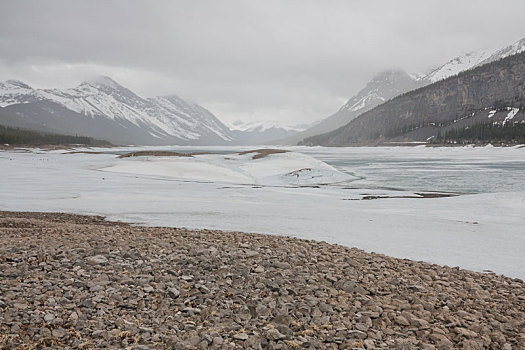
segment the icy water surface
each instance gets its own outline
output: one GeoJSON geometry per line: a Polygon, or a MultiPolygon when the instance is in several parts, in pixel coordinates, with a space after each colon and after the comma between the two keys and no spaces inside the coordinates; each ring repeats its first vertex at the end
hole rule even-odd
{"type": "Polygon", "coordinates": [[[419,147],[371,147],[335,149],[323,148],[302,149],[300,150],[343,171],[362,177],[362,180],[355,182],[351,185],[367,188],[390,188],[403,190],[466,193],[484,193],[525,191],[525,151],[518,149],[493,148],[489,147],[433,148],[419,146],[419,147]]]}

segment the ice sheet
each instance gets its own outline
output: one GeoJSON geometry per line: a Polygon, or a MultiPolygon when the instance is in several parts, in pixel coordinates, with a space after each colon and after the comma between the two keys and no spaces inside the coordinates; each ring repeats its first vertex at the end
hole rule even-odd
{"type": "MultiPolygon", "coordinates": [[[[144,167],[135,168],[134,173],[103,172],[97,169],[114,166],[121,161],[113,154],[62,154],[58,151],[33,153],[0,152],[0,165],[2,179],[0,186],[0,210],[53,211],[106,215],[111,219],[148,225],[154,225],[232,230],[288,235],[337,243],[404,258],[426,261],[480,271],[487,269],[513,277],[525,278],[525,191],[519,187],[523,174],[525,148],[448,148],[394,147],[390,148],[354,148],[350,149],[292,148],[332,163],[359,156],[376,162],[380,159],[392,161],[381,170],[375,162],[376,171],[386,175],[385,169],[404,171],[405,159],[425,159],[417,167],[439,175],[439,168],[463,164],[489,165],[497,168],[487,179],[505,170],[505,178],[514,179],[514,190],[507,192],[470,194],[447,198],[422,199],[400,198],[360,200],[364,195],[385,196],[407,196],[413,192],[386,189],[372,177],[367,165],[359,165],[354,170],[355,175],[364,179],[347,183],[315,187],[279,186],[260,186],[178,179],[172,177],[137,173],[136,169],[146,171],[144,167]]],[[[267,170],[280,162],[269,158],[267,170]]],[[[236,161],[236,165],[224,165],[225,169],[235,170],[240,163],[236,161]]],[[[408,186],[410,178],[408,174],[403,183],[408,186]]],[[[207,160],[205,166],[214,165],[213,161],[207,160]]]]}
{"type": "Polygon", "coordinates": [[[240,154],[236,153],[226,154],[211,154],[195,155],[191,157],[149,157],[145,156],[120,159],[112,166],[101,168],[102,171],[115,172],[142,175],[160,176],[188,180],[274,186],[327,184],[348,181],[356,178],[344,173],[323,162],[309,156],[294,152],[271,154],[259,159],[253,159],[255,153],[240,154]]]}
{"type": "Polygon", "coordinates": [[[204,162],[186,158],[168,157],[157,158],[143,157],[139,157],[139,159],[124,159],[109,167],[99,169],[103,171],[141,175],[149,175],[199,181],[220,182],[246,184],[255,184],[254,179],[250,177],[234,171],[225,167],[218,166],[204,162]]]}

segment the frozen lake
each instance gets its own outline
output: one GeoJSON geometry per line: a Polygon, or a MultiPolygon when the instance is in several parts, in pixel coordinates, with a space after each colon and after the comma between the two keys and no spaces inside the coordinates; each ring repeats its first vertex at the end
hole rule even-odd
{"type": "Polygon", "coordinates": [[[354,182],[355,186],[372,187],[377,186],[408,190],[456,192],[461,193],[484,193],[525,191],[525,149],[454,147],[450,148],[404,147],[345,148],[338,151],[327,148],[320,148],[302,149],[302,151],[328,163],[343,171],[356,174],[363,177],[362,181],[354,182]]]}
{"type": "MultiPolygon", "coordinates": [[[[525,278],[525,148],[462,147],[454,148],[399,147],[351,148],[293,147],[288,149],[300,154],[270,155],[267,159],[252,161],[250,157],[205,155],[196,161],[177,158],[159,158],[118,159],[115,155],[140,148],[120,148],[106,149],[104,154],[67,154],[63,151],[0,152],[0,210],[57,211],[104,215],[111,219],[147,225],[153,225],[216,229],[289,235],[310,239],[323,240],[399,257],[461,267],[477,271],[490,270],[513,277],[525,278]],[[459,194],[458,196],[438,198],[413,198],[433,192],[459,194]],[[293,172],[302,169],[301,176],[293,172]]],[[[216,147],[212,148],[150,147],[141,149],[170,149],[182,152],[205,151],[227,154],[249,148],[216,147]]]]}

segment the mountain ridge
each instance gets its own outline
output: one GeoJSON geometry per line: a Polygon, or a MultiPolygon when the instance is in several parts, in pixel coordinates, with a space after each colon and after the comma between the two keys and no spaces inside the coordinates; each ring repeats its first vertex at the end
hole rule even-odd
{"type": "Polygon", "coordinates": [[[100,76],[83,82],[72,88],[60,89],[35,89],[23,82],[16,80],[0,81],[0,108],[4,107],[5,113],[0,114],[0,122],[9,126],[29,128],[38,131],[79,134],[104,139],[116,144],[189,145],[246,145],[267,144],[274,140],[290,136],[299,130],[277,126],[254,126],[249,130],[232,130],[207,109],[194,102],[189,102],[174,94],[144,98],[107,76],[100,76]]]}
{"type": "Polygon", "coordinates": [[[35,89],[20,81],[9,80],[0,84],[0,106],[9,110],[19,117],[19,121],[8,120],[12,126],[23,126],[28,124],[45,126],[50,123],[54,132],[83,132],[76,130],[71,121],[80,121],[82,116],[86,119],[78,124],[93,137],[103,137],[114,143],[175,144],[222,144],[233,140],[230,130],[208,110],[196,104],[187,102],[175,95],[161,96],[150,98],[143,98],[107,76],[102,76],[81,83],[74,88],[60,89],[35,89]],[[61,130],[59,119],[66,121],[57,114],[70,115],[67,130],[61,130]],[[115,135],[109,135],[102,130],[97,131],[96,123],[101,128],[110,128],[115,135]],[[66,108],[66,112],[61,107],[66,108]]]}
{"type": "MultiPolygon", "coordinates": [[[[400,71],[410,77],[413,81],[413,86],[399,86],[397,94],[385,96],[378,93],[374,98],[372,89],[366,89],[370,84],[378,80],[382,73],[380,73],[373,77],[362,90],[348,100],[337,112],[322,120],[314,127],[279,142],[286,144],[296,144],[307,138],[327,133],[347,124],[360,115],[397,96],[404,93],[436,82],[470,69],[504,58],[510,55],[520,53],[525,51],[525,37],[498,50],[486,49],[480,49],[457,56],[445,63],[431,70],[425,74],[413,74],[400,71]],[[353,103],[357,107],[363,107],[353,111],[345,113],[341,111],[353,103]],[[368,97],[369,102],[360,100],[368,97]],[[369,96],[362,96],[366,90],[369,96]],[[382,98],[385,99],[380,103],[376,103],[382,98]]],[[[394,72],[397,70],[385,71],[388,72],[394,72]]]]}
{"type": "Polygon", "coordinates": [[[281,144],[296,144],[306,138],[331,131],[347,123],[357,117],[361,114],[402,93],[421,86],[421,83],[413,76],[401,70],[387,70],[376,75],[369,81],[365,87],[352,97],[335,113],[319,122],[313,127],[278,142],[281,144]]]}
{"type": "Polygon", "coordinates": [[[525,122],[525,88],[522,84],[525,80],[525,51],[469,70],[403,94],[361,115],[344,126],[331,132],[305,139],[303,144],[310,145],[338,146],[356,144],[374,144],[387,141],[424,141],[435,137],[439,134],[455,129],[468,127],[477,123],[490,123],[525,122]]]}

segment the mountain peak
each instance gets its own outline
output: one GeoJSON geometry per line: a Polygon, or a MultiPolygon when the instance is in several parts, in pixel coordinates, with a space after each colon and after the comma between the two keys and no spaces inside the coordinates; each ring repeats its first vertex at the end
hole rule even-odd
{"type": "Polygon", "coordinates": [[[29,85],[19,80],[18,80],[11,79],[6,81],[6,84],[20,88],[29,89],[33,89],[29,85]]]}
{"type": "Polygon", "coordinates": [[[13,104],[33,102],[39,99],[37,91],[27,84],[21,81],[17,80],[8,80],[4,82],[0,82],[0,107],[5,107],[13,104]]]}
{"type": "Polygon", "coordinates": [[[439,67],[433,70],[424,77],[423,79],[429,82],[435,82],[467,70],[492,62],[499,60],[508,56],[520,53],[525,51],[525,38],[523,38],[514,43],[496,51],[487,48],[475,50],[456,57],[439,67]]]}
{"type": "Polygon", "coordinates": [[[97,138],[106,139],[120,144],[219,144],[230,142],[232,137],[228,128],[210,112],[204,108],[174,96],[169,97],[170,101],[159,98],[145,99],[106,76],[98,76],[83,82],[76,87],[70,88],[34,89],[26,88],[26,84],[16,81],[0,82],[0,108],[13,105],[12,109],[21,113],[20,121],[16,121],[18,127],[29,123],[39,129],[46,130],[50,129],[68,134],[80,133],[97,138]]]}
{"type": "Polygon", "coordinates": [[[477,50],[468,52],[462,55],[455,57],[449,61],[437,68],[428,73],[423,79],[430,82],[434,82],[445,79],[449,77],[457,74],[461,72],[475,67],[488,58],[491,54],[493,50],[485,49],[479,49],[477,50]]]}
{"type": "Polygon", "coordinates": [[[232,128],[230,129],[248,132],[263,132],[269,130],[276,129],[280,129],[287,132],[297,132],[302,131],[314,125],[314,123],[288,124],[282,122],[277,120],[269,120],[247,121],[237,120],[228,125],[232,128]]]}
{"type": "Polygon", "coordinates": [[[399,76],[403,77],[410,76],[405,71],[397,69],[392,69],[390,70],[386,70],[379,73],[374,76],[373,80],[385,79],[386,78],[399,77],[399,76]]]}
{"type": "Polygon", "coordinates": [[[109,77],[104,75],[100,75],[85,81],[79,85],[89,85],[99,87],[105,87],[118,90],[119,89],[123,89],[123,86],[116,82],[116,81],[109,77]]]}
{"type": "Polygon", "coordinates": [[[160,98],[173,102],[177,103],[178,102],[183,101],[186,103],[193,103],[191,102],[183,99],[177,95],[173,93],[169,94],[155,97],[156,98],[160,98]]]}
{"type": "MultiPolygon", "coordinates": [[[[343,112],[361,113],[378,105],[400,94],[413,89],[418,86],[417,80],[406,72],[402,70],[393,69],[381,72],[373,77],[362,90],[348,100],[346,104],[341,107],[338,113],[343,112]]],[[[357,117],[357,114],[352,116],[357,117]]]]}
{"type": "Polygon", "coordinates": [[[518,54],[525,51],[525,38],[522,38],[514,43],[494,52],[491,56],[487,58],[478,65],[481,65],[496,61],[509,56],[513,55],[518,54]]]}
{"type": "Polygon", "coordinates": [[[402,70],[387,70],[379,73],[372,78],[369,82],[367,86],[375,88],[377,84],[397,84],[403,82],[416,80],[406,72],[402,70]]]}

